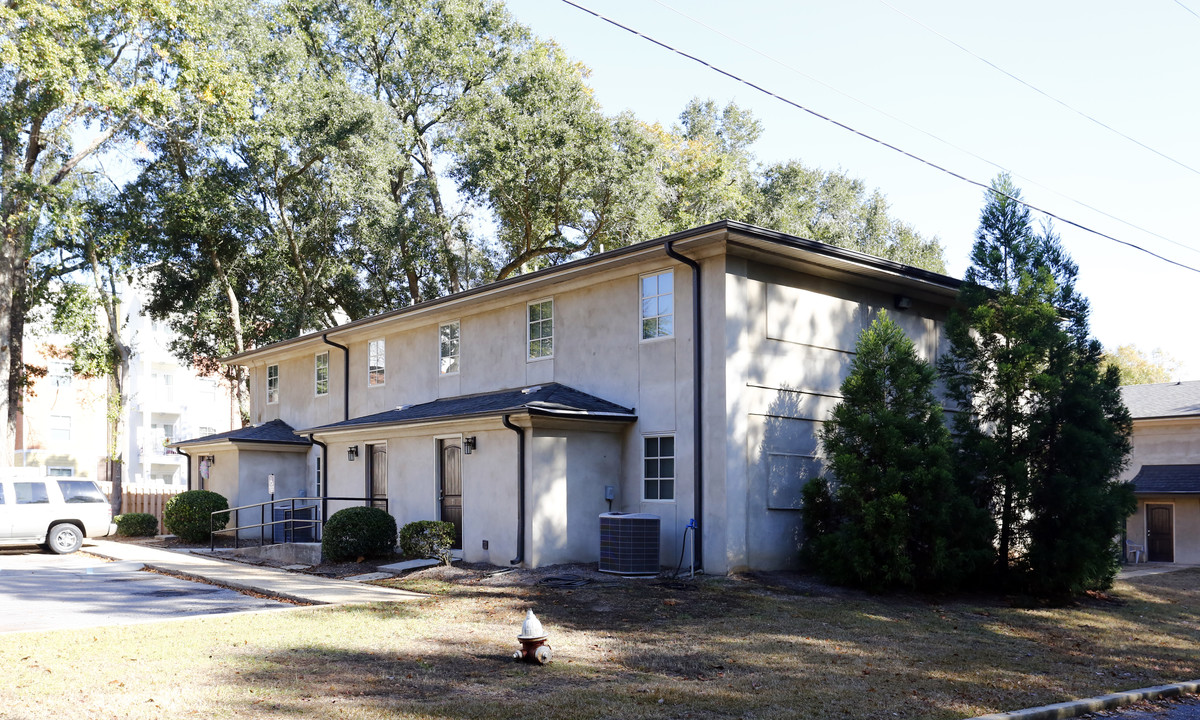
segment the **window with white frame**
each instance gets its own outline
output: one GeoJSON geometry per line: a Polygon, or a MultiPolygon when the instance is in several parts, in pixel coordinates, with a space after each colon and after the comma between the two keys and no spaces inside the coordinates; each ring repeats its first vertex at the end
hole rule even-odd
{"type": "Polygon", "coordinates": [[[207,426],[199,426],[198,431],[198,437],[206,437],[212,435],[216,433],[215,427],[207,426]]]}
{"type": "Polygon", "coordinates": [[[327,395],[329,391],[329,364],[330,360],[329,351],[315,355],[314,377],[315,379],[315,395],[320,396],[327,395]]]}
{"type": "Polygon", "coordinates": [[[59,466],[47,466],[47,475],[51,477],[74,477],[74,467],[59,466]]]}
{"type": "Polygon", "coordinates": [[[646,340],[673,336],[673,271],[668,270],[660,273],[642,276],[640,288],[641,302],[641,339],[646,340]]]}
{"type": "Polygon", "coordinates": [[[273,365],[268,365],[266,369],[266,392],[267,398],[266,402],[273,405],[279,401],[279,367],[277,363],[273,365]]]}
{"type": "Polygon", "coordinates": [[[368,386],[381,386],[385,384],[385,341],[382,339],[368,341],[368,386]]]}
{"type": "Polygon", "coordinates": [[[48,363],[50,384],[55,387],[67,387],[71,385],[73,374],[73,366],[71,362],[55,360],[48,363]]]}
{"type": "Polygon", "coordinates": [[[440,368],[440,373],[444,375],[458,373],[460,369],[460,325],[459,320],[439,326],[440,368]]]}
{"type": "Polygon", "coordinates": [[[674,437],[670,435],[644,437],[644,500],[674,500],[675,460],[674,437]]]}
{"type": "Polygon", "coordinates": [[[71,442],[71,433],[72,417],[65,415],[50,415],[50,431],[49,435],[52,443],[58,444],[71,442]]]}
{"type": "Polygon", "coordinates": [[[529,303],[528,308],[528,359],[532,360],[553,357],[553,347],[554,327],[553,323],[554,305],[552,298],[529,303]]]}

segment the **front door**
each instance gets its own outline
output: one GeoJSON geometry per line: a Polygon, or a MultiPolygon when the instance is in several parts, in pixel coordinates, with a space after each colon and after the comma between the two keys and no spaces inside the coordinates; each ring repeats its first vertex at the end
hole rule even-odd
{"type": "Polygon", "coordinates": [[[1147,560],[1151,562],[1173,562],[1173,509],[1171,505],[1155,505],[1147,504],[1146,509],[1147,533],[1147,560]]]}
{"type": "Polygon", "coordinates": [[[439,495],[442,521],[453,523],[455,530],[455,548],[462,549],[462,489],[461,444],[460,439],[442,439],[440,443],[440,484],[439,495]]]}
{"type": "Polygon", "coordinates": [[[371,506],[386,510],[387,486],[387,462],[386,445],[380,444],[367,446],[368,454],[368,478],[367,487],[368,495],[371,499],[371,506]]]}

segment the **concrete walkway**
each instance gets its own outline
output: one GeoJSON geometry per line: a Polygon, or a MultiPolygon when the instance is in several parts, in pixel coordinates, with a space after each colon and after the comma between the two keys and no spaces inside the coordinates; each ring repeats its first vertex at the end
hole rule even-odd
{"type": "Polygon", "coordinates": [[[82,551],[113,560],[142,563],[149,568],[170,574],[196,579],[217,585],[305,603],[322,604],[339,604],[402,601],[425,597],[420,594],[389,588],[321,577],[271,568],[218,560],[183,551],[171,551],[138,544],[89,539],[82,551]]]}
{"type": "Polygon", "coordinates": [[[1141,563],[1132,565],[1124,565],[1120,570],[1117,577],[1118,580],[1124,580],[1147,576],[1160,574],[1195,568],[1200,566],[1192,564],[1172,563],[1141,563]]]}

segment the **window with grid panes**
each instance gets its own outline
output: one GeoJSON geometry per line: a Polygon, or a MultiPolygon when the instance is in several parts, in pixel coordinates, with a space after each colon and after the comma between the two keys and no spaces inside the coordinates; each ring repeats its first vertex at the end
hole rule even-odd
{"type": "Polygon", "coordinates": [[[528,305],[528,358],[532,360],[553,357],[553,337],[554,333],[553,320],[553,299],[542,300],[528,305]]]}
{"type": "Polygon", "coordinates": [[[641,304],[641,339],[646,340],[673,336],[673,272],[669,270],[661,273],[643,276],[640,284],[641,304]]]}
{"type": "Polygon", "coordinates": [[[675,463],[674,436],[650,436],[644,438],[644,500],[674,500],[675,463]]]}

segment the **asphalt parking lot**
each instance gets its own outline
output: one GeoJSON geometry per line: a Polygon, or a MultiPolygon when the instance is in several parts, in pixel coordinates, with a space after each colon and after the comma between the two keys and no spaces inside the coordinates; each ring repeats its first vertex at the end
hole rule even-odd
{"type": "Polygon", "coordinates": [[[35,631],[142,623],[203,615],[284,609],[295,606],[273,600],[255,597],[212,585],[189,581],[143,570],[141,564],[125,562],[112,563],[86,555],[86,543],[82,552],[67,555],[56,555],[33,548],[0,548],[0,633],[35,631]]]}

